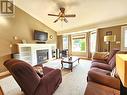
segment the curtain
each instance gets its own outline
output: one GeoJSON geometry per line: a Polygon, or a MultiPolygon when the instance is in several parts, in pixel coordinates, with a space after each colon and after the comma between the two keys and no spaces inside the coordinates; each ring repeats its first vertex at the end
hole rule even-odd
{"type": "Polygon", "coordinates": [[[98,29],[97,31],[97,33],[96,38],[97,36],[96,41],[96,52],[102,51],[100,49],[100,34],[98,29]]]}
{"type": "Polygon", "coordinates": [[[71,35],[68,35],[68,51],[70,57],[72,54],[72,40],[71,35]]]}

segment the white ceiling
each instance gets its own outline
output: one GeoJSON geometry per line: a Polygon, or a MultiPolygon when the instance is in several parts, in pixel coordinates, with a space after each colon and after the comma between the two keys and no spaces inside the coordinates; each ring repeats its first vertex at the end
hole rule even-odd
{"type": "Polygon", "coordinates": [[[71,29],[76,28],[83,26],[86,26],[90,25],[107,21],[114,19],[115,19],[127,16],[127,0],[15,0],[15,2],[16,6],[23,10],[43,23],[52,29],[58,32],[61,31],[66,31],[71,29]],[[67,18],[69,22],[67,23],[59,21],[57,23],[53,23],[53,21],[57,18],[55,17],[48,16],[48,13],[52,13],[57,14],[59,13],[59,7],[65,7],[65,10],[66,14],[76,14],[76,17],[74,18],[67,18]]]}

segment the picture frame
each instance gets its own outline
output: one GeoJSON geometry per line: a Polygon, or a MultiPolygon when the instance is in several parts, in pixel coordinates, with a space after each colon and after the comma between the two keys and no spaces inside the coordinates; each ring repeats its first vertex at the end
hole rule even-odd
{"type": "Polygon", "coordinates": [[[107,30],[106,35],[112,35],[112,31],[108,31],[107,30]]]}
{"type": "Polygon", "coordinates": [[[22,43],[25,44],[28,42],[26,40],[22,40],[22,43]]]}

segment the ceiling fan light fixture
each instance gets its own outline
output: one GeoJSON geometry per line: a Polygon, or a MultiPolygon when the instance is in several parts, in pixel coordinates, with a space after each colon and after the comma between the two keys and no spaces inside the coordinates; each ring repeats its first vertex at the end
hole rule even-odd
{"type": "Polygon", "coordinates": [[[60,20],[63,21],[64,19],[64,17],[61,17],[60,20]]]}
{"type": "Polygon", "coordinates": [[[69,21],[65,18],[68,17],[76,17],[76,15],[74,14],[70,14],[66,15],[65,12],[65,8],[61,7],[60,10],[59,14],[58,15],[54,14],[48,14],[48,16],[57,16],[58,18],[53,22],[55,23],[59,20],[63,21],[67,23],[69,21]]]}

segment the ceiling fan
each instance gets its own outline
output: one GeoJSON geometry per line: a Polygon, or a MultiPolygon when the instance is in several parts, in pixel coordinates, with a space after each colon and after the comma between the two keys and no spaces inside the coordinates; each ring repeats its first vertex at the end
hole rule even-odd
{"type": "Polygon", "coordinates": [[[68,20],[65,18],[68,17],[76,17],[76,15],[74,14],[67,14],[66,16],[65,12],[65,8],[61,7],[60,10],[59,14],[58,15],[54,14],[48,14],[48,16],[57,16],[58,17],[54,22],[55,24],[58,20],[65,21],[67,24],[68,20]]]}

